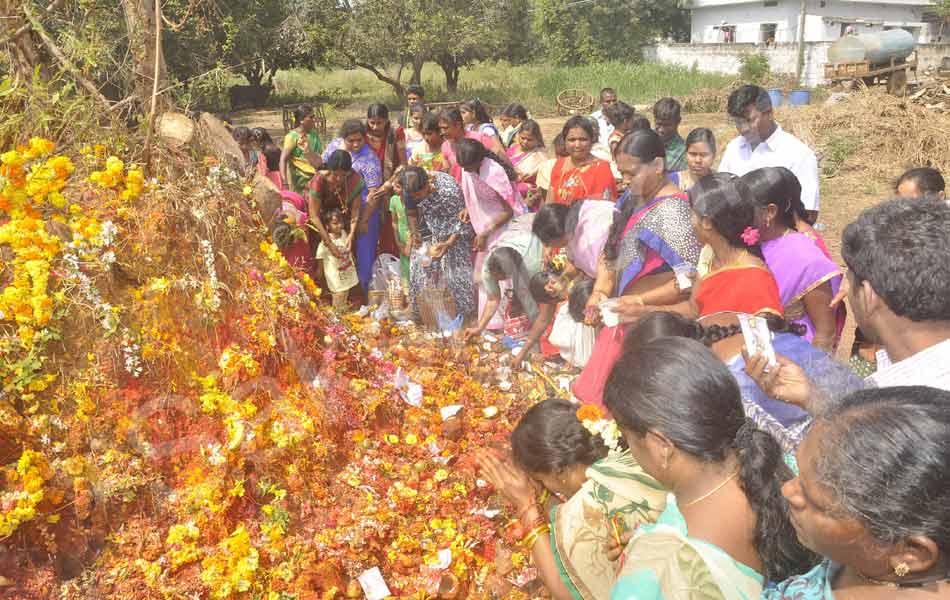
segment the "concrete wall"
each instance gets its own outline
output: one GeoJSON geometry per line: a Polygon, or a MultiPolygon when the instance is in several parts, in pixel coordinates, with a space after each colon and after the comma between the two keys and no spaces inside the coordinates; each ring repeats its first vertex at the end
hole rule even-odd
{"type": "MultiPolygon", "coordinates": [[[[667,64],[674,64],[691,68],[695,67],[704,71],[738,74],[740,66],[740,57],[745,54],[762,52],[767,56],[773,71],[779,73],[795,73],[797,65],[797,43],[779,43],[769,49],[761,45],[736,43],[734,44],[660,44],[647,48],[644,53],[645,60],[667,64]]],[[[804,85],[813,86],[825,83],[824,76],[824,66],[827,62],[827,53],[831,42],[806,43],[804,85]]],[[[950,44],[923,44],[917,47],[921,70],[931,67],[938,67],[943,56],[950,56],[950,44]]]]}
{"type": "MultiPolygon", "coordinates": [[[[807,0],[805,28],[805,42],[835,41],[842,35],[843,24],[854,20],[856,33],[866,33],[892,27],[907,27],[917,33],[919,42],[929,42],[935,33],[922,21],[926,0],[912,0],[883,2],[844,0],[807,0]]],[[[736,27],[735,43],[762,43],[761,24],[776,24],[775,42],[797,42],[800,5],[799,0],[778,0],[776,6],[765,6],[762,0],[749,2],[741,0],[694,0],[692,11],[691,38],[692,43],[722,43],[724,39],[721,27],[724,23],[736,27]]]]}

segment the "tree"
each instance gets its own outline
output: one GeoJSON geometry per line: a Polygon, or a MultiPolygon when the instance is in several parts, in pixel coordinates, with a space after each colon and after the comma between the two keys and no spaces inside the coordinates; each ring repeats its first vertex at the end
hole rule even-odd
{"type": "Polygon", "coordinates": [[[323,43],[316,43],[311,26],[303,19],[304,11],[320,7],[314,3],[305,3],[293,0],[230,0],[226,2],[213,2],[209,0],[168,0],[167,12],[176,13],[170,20],[180,19],[180,25],[169,38],[166,49],[174,75],[181,81],[219,67],[227,67],[242,75],[254,86],[267,85],[279,69],[312,63],[324,49],[323,43]]]}
{"type": "Polygon", "coordinates": [[[475,61],[500,56],[508,47],[505,42],[512,37],[509,16],[514,5],[520,5],[522,13],[526,14],[526,0],[482,0],[474,3],[469,0],[378,0],[372,2],[344,2],[340,3],[344,18],[335,50],[342,64],[365,69],[393,87],[397,95],[403,95],[402,73],[408,65],[412,67],[411,82],[420,81],[422,65],[428,61],[437,62],[445,74],[447,91],[453,93],[457,91],[461,68],[475,61]]]}
{"type": "Polygon", "coordinates": [[[544,56],[557,64],[573,64],[613,60],[639,60],[643,46],[660,36],[682,39],[684,35],[688,36],[689,16],[681,3],[673,0],[596,0],[585,2],[574,0],[535,0],[533,26],[535,37],[539,40],[544,56]]]}

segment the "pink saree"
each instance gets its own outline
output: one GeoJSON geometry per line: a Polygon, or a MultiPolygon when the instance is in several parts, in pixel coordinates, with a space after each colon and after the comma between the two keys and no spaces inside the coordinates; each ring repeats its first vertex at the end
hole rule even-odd
{"type": "Polygon", "coordinates": [[[567,255],[569,260],[589,277],[596,280],[598,263],[609,234],[614,218],[615,208],[613,204],[597,200],[584,200],[580,208],[578,223],[571,239],[567,246],[567,255]]]}

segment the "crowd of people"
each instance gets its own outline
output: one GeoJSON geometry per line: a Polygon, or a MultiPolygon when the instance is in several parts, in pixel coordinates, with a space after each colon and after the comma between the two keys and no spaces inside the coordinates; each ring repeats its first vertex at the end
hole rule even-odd
{"type": "Polygon", "coordinates": [[[511,436],[511,453],[485,451],[477,459],[484,477],[510,502],[529,551],[551,596],[557,599],[733,599],[950,598],[950,210],[941,173],[927,166],[909,170],[897,179],[894,198],[870,207],[843,230],[840,268],[819,233],[819,170],[815,152],[776,123],[767,91],[748,84],[731,93],[727,111],[740,134],[719,154],[713,131],[700,127],[680,136],[680,104],[671,97],[657,101],[650,116],[640,114],[608,88],[600,92],[601,110],[567,119],[549,154],[540,128],[522,105],[509,104],[495,120],[477,99],[437,113],[426,111],[423,89],[412,86],[403,123],[393,122],[385,105],[370,105],[366,120],[347,121],[326,148],[314,129],[313,110],[302,105],[280,149],[260,130],[234,132],[256,168],[281,188],[285,201],[273,233],[289,261],[324,281],[341,311],[352,297],[368,297],[377,258],[386,252],[400,259],[399,272],[410,313],[418,314],[426,290],[438,285],[450,293],[467,339],[495,330],[517,342],[516,365],[533,353],[562,361],[578,370],[571,388],[575,402],[549,399],[529,409],[511,436]],[[866,379],[833,359],[849,309],[864,341],[878,345],[876,372],[866,379]],[[765,318],[775,358],[747,349],[740,322],[746,314],[765,318]]]}

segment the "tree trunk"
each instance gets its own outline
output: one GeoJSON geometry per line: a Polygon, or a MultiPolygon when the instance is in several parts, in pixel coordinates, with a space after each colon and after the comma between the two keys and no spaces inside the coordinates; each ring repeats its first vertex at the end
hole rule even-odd
{"type": "Polygon", "coordinates": [[[413,68],[412,75],[410,81],[411,84],[420,85],[422,78],[422,72],[425,60],[423,56],[417,55],[413,60],[413,68]]]}
{"type": "Polygon", "coordinates": [[[457,92],[460,73],[460,68],[453,56],[443,56],[438,62],[444,73],[446,78],[446,88],[447,92],[453,94],[457,92]]]}
{"type": "Polygon", "coordinates": [[[46,62],[38,52],[33,32],[28,26],[24,29],[26,24],[19,0],[0,0],[0,21],[4,26],[0,35],[11,38],[9,42],[13,69],[23,80],[28,81],[32,80],[34,71],[38,66],[40,76],[44,81],[47,77],[46,62]]]}
{"type": "MultiPolygon", "coordinates": [[[[142,110],[149,106],[153,88],[153,81],[157,60],[158,66],[158,89],[164,89],[169,84],[164,54],[160,47],[156,53],[154,41],[155,24],[154,19],[154,0],[121,0],[130,42],[130,50],[134,60],[134,93],[142,110]]],[[[158,112],[162,112],[169,106],[164,97],[159,99],[158,112]]]]}

